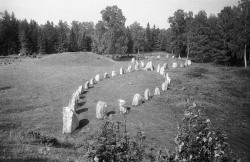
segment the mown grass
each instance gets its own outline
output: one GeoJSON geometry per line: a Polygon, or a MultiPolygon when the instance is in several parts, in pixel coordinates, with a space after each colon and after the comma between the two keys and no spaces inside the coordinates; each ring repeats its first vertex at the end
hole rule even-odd
{"type": "MultiPolygon", "coordinates": [[[[98,74],[103,75],[105,71],[111,74],[112,69],[118,72],[121,67],[127,68],[129,61],[121,61],[117,62],[102,56],[90,53],[64,53],[59,55],[52,55],[39,59],[29,59],[7,65],[0,66],[0,122],[1,144],[0,159],[4,159],[49,160],[61,161],[72,160],[84,161],[86,151],[85,147],[87,139],[98,131],[98,127],[103,121],[95,119],[95,104],[100,100],[107,102],[109,106],[109,111],[115,112],[114,117],[123,121],[123,117],[119,115],[117,99],[121,98],[127,101],[127,105],[132,108],[127,118],[128,132],[132,134],[137,130],[145,131],[147,136],[146,142],[154,148],[173,148],[174,144],[173,140],[176,132],[177,123],[181,120],[184,109],[194,101],[205,108],[206,115],[210,118],[214,127],[219,129],[229,135],[229,142],[235,152],[244,157],[246,161],[249,159],[250,137],[249,125],[250,121],[250,113],[249,109],[250,103],[250,74],[249,69],[230,67],[218,66],[214,64],[201,64],[195,63],[191,66],[186,68],[169,69],[168,72],[172,80],[168,91],[163,93],[158,97],[154,97],[137,108],[131,106],[132,98],[135,93],[143,94],[146,88],[149,88],[152,94],[156,86],[161,87],[161,83],[165,80],[156,72],[146,71],[140,71],[131,73],[101,81],[88,90],[81,96],[81,100],[77,110],[81,123],[80,127],[76,132],[71,135],[62,135],[62,115],[61,108],[67,105],[73,92],[86,81],[98,74]],[[38,136],[28,136],[29,132],[38,133],[38,136]],[[15,131],[14,135],[10,133],[15,131]]],[[[180,62],[179,60],[166,59],[162,57],[160,60],[151,57],[145,61],[152,60],[156,68],[158,63],[162,65],[166,62],[171,66],[173,61],[180,62]]],[[[166,53],[149,53],[148,56],[166,55],[166,53]]]]}

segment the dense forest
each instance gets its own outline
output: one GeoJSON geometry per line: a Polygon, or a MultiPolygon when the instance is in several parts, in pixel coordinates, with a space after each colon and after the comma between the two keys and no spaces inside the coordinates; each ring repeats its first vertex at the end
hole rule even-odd
{"type": "Polygon", "coordinates": [[[40,25],[33,19],[29,23],[26,19],[18,20],[13,12],[11,15],[8,11],[0,12],[0,55],[20,54],[21,55],[48,54],[54,53],[82,51],[92,51],[99,54],[130,54],[143,52],[162,51],[170,52],[177,55],[191,57],[200,62],[220,62],[233,65],[247,65],[247,60],[249,63],[250,39],[250,0],[240,0],[238,6],[230,7],[224,7],[218,15],[209,15],[204,11],[200,11],[194,15],[192,11],[186,12],[180,9],[176,11],[172,17],[166,18],[170,24],[170,28],[166,29],[158,29],[155,25],[151,26],[149,22],[146,28],[142,27],[139,22],[135,22],[129,26],[125,26],[126,19],[121,10],[116,6],[109,6],[101,11],[102,20],[95,24],[92,22],[84,22],[72,21],[70,25],[62,20],[56,25],[48,20],[46,24],[40,25]]]}

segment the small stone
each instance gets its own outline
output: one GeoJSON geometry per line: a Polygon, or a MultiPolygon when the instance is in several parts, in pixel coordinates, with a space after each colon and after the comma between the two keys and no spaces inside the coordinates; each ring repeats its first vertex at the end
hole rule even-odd
{"type": "Polygon", "coordinates": [[[131,64],[130,66],[128,66],[127,71],[129,74],[132,70],[131,64]]]}
{"type": "Polygon", "coordinates": [[[154,69],[153,64],[152,66],[152,61],[149,61],[146,65],[145,70],[149,70],[153,71],[154,69]]]}
{"type": "Polygon", "coordinates": [[[133,106],[137,106],[142,104],[142,98],[140,94],[135,94],[135,96],[133,98],[132,104],[133,106]]]}
{"type": "Polygon", "coordinates": [[[172,66],[172,68],[177,68],[177,63],[175,61],[172,66]]]}
{"type": "Polygon", "coordinates": [[[124,74],[124,69],[122,67],[120,70],[120,75],[124,74]]]}
{"type": "Polygon", "coordinates": [[[89,82],[88,80],[85,84],[84,88],[87,89],[89,88],[89,82]]]}
{"type": "Polygon", "coordinates": [[[155,89],[154,95],[160,95],[160,90],[157,86],[155,89]]]}
{"type": "Polygon", "coordinates": [[[109,77],[107,71],[105,74],[104,72],[104,77],[105,79],[109,77]]]}
{"type": "Polygon", "coordinates": [[[157,73],[160,73],[160,69],[161,69],[160,65],[158,63],[157,69],[157,73]]]}
{"type": "Polygon", "coordinates": [[[89,83],[90,85],[94,85],[94,79],[92,77],[89,83]]]}
{"type": "Polygon", "coordinates": [[[145,100],[149,100],[150,96],[151,96],[150,91],[149,89],[146,89],[144,93],[144,98],[145,100]]]}
{"type": "Polygon", "coordinates": [[[111,76],[112,74],[112,78],[113,77],[117,75],[115,70],[113,70],[111,76]]]}
{"type": "Polygon", "coordinates": [[[100,81],[100,75],[98,73],[95,77],[95,81],[97,82],[100,81]]]}
{"type": "Polygon", "coordinates": [[[168,84],[166,83],[162,83],[162,91],[167,91],[168,87],[168,84]]]}
{"type": "Polygon", "coordinates": [[[102,119],[106,116],[107,110],[107,104],[106,103],[102,101],[98,101],[97,105],[96,106],[96,118],[98,119],[102,119]]]}

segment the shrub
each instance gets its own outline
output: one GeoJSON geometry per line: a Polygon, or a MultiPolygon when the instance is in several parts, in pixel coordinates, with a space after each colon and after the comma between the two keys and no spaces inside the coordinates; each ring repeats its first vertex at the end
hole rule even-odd
{"type": "Polygon", "coordinates": [[[194,103],[193,106],[189,107],[184,113],[184,119],[183,117],[182,122],[178,127],[178,132],[176,137],[174,141],[177,145],[176,149],[175,158],[176,161],[233,161],[236,159],[232,158],[231,151],[229,145],[226,141],[227,139],[226,135],[222,133],[211,128],[211,120],[206,117],[202,114],[201,108],[194,103]]]}
{"type": "Polygon", "coordinates": [[[141,132],[137,132],[136,136],[134,138],[130,137],[125,128],[125,132],[121,132],[121,122],[117,121],[116,122],[110,121],[105,121],[102,125],[100,129],[100,133],[95,137],[89,141],[88,154],[87,152],[88,158],[91,160],[100,161],[113,161],[117,162],[128,161],[141,161],[142,159],[144,148],[143,150],[142,143],[145,138],[145,133],[141,132]]]}
{"type": "MultiPolygon", "coordinates": [[[[119,121],[114,122],[112,121],[105,121],[100,129],[100,133],[98,134],[87,143],[89,143],[87,157],[92,161],[102,162],[113,161],[118,162],[129,161],[136,162],[146,160],[161,162],[203,162],[238,161],[233,156],[229,145],[226,141],[227,139],[226,135],[218,131],[212,129],[210,120],[202,114],[202,108],[197,106],[194,102],[193,106],[189,107],[184,113],[184,117],[178,126],[178,130],[175,140],[176,146],[175,151],[171,153],[168,149],[160,150],[156,153],[152,151],[146,151],[147,145],[144,141],[146,137],[144,132],[138,131],[134,137],[131,137],[126,131],[126,123],[125,126],[125,130],[123,133],[121,130],[122,123],[119,121]]],[[[154,150],[150,146],[148,150],[154,150]]]]}

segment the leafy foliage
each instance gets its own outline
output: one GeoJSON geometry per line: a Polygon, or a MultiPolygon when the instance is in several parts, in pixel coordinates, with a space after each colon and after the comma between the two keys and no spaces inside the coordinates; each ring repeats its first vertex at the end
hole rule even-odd
{"type": "Polygon", "coordinates": [[[108,120],[103,123],[98,134],[94,137],[88,140],[88,150],[87,155],[89,159],[100,162],[105,161],[142,161],[147,160],[161,162],[195,161],[224,161],[237,161],[230,148],[229,144],[226,142],[228,138],[218,130],[214,130],[211,125],[211,121],[207,117],[202,114],[202,108],[193,103],[193,106],[189,107],[184,113],[184,117],[178,127],[178,131],[175,139],[176,147],[175,151],[171,153],[168,149],[160,150],[156,153],[146,151],[147,148],[152,149],[145,141],[146,136],[144,132],[138,131],[135,136],[131,137],[127,131],[121,132],[123,124],[119,121],[112,121],[108,120]]]}

